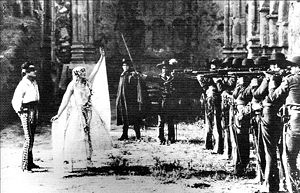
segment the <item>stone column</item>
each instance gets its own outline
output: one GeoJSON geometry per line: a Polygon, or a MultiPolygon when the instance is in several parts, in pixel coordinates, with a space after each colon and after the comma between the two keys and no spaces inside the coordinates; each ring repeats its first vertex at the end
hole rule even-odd
{"type": "Polygon", "coordinates": [[[73,30],[72,39],[72,45],[71,50],[72,53],[71,64],[84,64],[95,63],[96,59],[95,57],[94,36],[94,27],[93,6],[94,0],[72,0],[72,32],[73,30]]]}
{"type": "Polygon", "coordinates": [[[300,1],[298,0],[297,1],[293,0],[295,1],[290,1],[289,12],[289,17],[288,36],[289,47],[288,50],[288,57],[299,56],[300,54],[300,11],[300,1]]]}
{"type": "Polygon", "coordinates": [[[247,57],[247,51],[245,47],[246,41],[246,31],[245,16],[246,16],[245,12],[245,8],[246,6],[244,1],[240,0],[234,0],[233,3],[232,11],[233,13],[232,19],[233,23],[232,32],[232,45],[233,49],[232,54],[234,57],[247,57]]]}
{"type": "Polygon", "coordinates": [[[233,15],[232,18],[233,23],[232,30],[232,47],[236,48],[240,43],[241,30],[240,15],[240,9],[241,9],[239,4],[240,2],[240,0],[234,0],[233,2],[233,6],[231,11],[233,15]]]}
{"type": "Polygon", "coordinates": [[[259,47],[260,49],[259,42],[259,38],[257,32],[257,5],[257,0],[250,0],[246,3],[248,3],[248,8],[247,27],[247,40],[248,58],[254,58],[258,56],[259,56],[259,47]]]}
{"type": "Polygon", "coordinates": [[[224,9],[224,49],[229,48],[230,48],[230,6],[229,4],[230,0],[225,0],[224,9]]]}
{"type": "Polygon", "coordinates": [[[27,16],[32,16],[33,14],[33,8],[34,10],[33,4],[33,0],[25,0],[21,1],[22,3],[22,8],[23,6],[22,10],[24,15],[27,16]]]}
{"type": "Polygon", "coordinates": [[[278,28],[276,24],[277,24],[278,16],[278,3],[280,3],[276,0],[271,0],[270,3],[270,7],[269,14],[267,17],[269,20],[269,48],[270,48],[272,53],[279,51],[278,48],[278,28]]]}
{"type": "Polygon", "coordinates": [[[224,41],[223,54],[226,58],[227,57],[231,55],[232,47],[232,20],[231,13],[232,15],[231,9],[232,5],[233,5],[231,0],[225,0],[224,5],[224,41]]]}
{"type": "Polygon", "coordinates": [[[281,48],[281,52],[285,54],[287,54],[288,44],[288,22],[289,4],[289,0],[281,0],[280,2],[279,0],[278,15],[278,19],[277,23],[278,27],[278,47],[281,48]]]}
{"type": "Polygon", "coordinates": [[[258,6],[260,6],[259,10],[260,14],[260,44],[262,48],[262,54],[263,56],[267,56],[271,54],[269,52],[268,54],[269,36],[269,29],[268,20],[267,16],[269,12],[269,0],[263,0],[259,1],[260,5],[258,6]]]}

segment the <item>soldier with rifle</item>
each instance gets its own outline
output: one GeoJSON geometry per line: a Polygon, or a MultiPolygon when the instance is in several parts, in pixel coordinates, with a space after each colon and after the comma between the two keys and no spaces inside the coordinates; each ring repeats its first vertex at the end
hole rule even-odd
{"type": "MultiPolygon", "coordinates": [[[[223,90],[221,96],[222,100],[221,104],[222,116],[222,126],[224,134],[224,156],[227,160],[231,159],[232,153],[232,144],[231,140],[232,134],[231,130],[232,118],[232,110],[233,98],[232,94],[234,89],[236,85],[236,76],[232,75],[233,76],[225,77],[223,85],[223,90]]],[[[226,57],[222,63],[222,67],[225,68],[231,68],[233,59],[235,58],[231,57],[226,57]]]]}
{"type": "MultiPolygon", "coordinates": [[[[216,74],[206,73],[208,74],[198,74],[197,78],[200,85],[206,93],[204,94],[205,102],[205,145],[206,149],[213,149],[213,153],[223,154],[223,138],[221,122],[221,96],[222,82],[219,80],[214,81],[212,77],[216,77],[216,74]]],[[[219,60],[213,60],[211,63],[211,67],[212,69],[216,68],[219,64],[219,60]]]]}
{"type": "Polygon", "coordinates": [[[232,149],[231,138],[232,134],[230,129],[232,121],[231,122],[232,114],[232,109],[231,109],[233,101],[233,96],[232,96],[234,88],[235,88],[236,84],[236,76],[230,76],[224,83],[224,87],[223,91],[221,95],[222,99],[222,106],[221,104],[222,112],[222,125],[224,133],[224,155],[226,159],[231,159],[232,153],[232,149]]]}
{"type": "Polygon", "coordinates": [[[145,106],[147,105],[146,98],[147,95],[142,76],[142,74],[136,70],[133,65],[133,60],[132,58],[124,37],[122,33],[121,36],[128,54],[130,60],[126,59],[122,59],[122,66],[123,72],[121,73],[118,87],[116,103],[116,111],[117,125],[123,125],[123,132],[121,136],[118,140],[128,140],[128,133],[129,125],[133,125],[136,135],[136,139],[140,140],[141,136],[140,129],[143,124],[143,120],[145,112],[145,106]]]}
{"type": "Polygon", "coordinates": [[[129,60],[123,59],[122,64],[123,72],[121,73],[118,87],[116,103],[116,109],[117,125],[123,125],[123,131],[122,136],[118,140],[128,140],[128,130],[130,125],[133,125],[136,135],[136,139],[140,139],[141,135],[140,132],[140,128],[142,124],[142,119],[141,114],[139,111],[139,102],[138,100],[140,91],[138,89],[138,75],[133,69],[129,60]]]}
{"type": "Polygon", "coordinates": [[[276,82],[272,80],[269,83],[269,97],[270,101],[275,102],[281,99],[282,100],[286,98],[285,102],[285,106],[287,110],[286,118],[289,120],[284,124],[283,139],[283,157],[285,169],[286,176],[286,180],[287,188],[290,193],[295,193],[300,192],[299,180],[300,176],[299,170],[296,165],[300,150],[300,87],[300,56],[296,56],[291,59],[289,64],[287,64],[291,66],[291,75],[284,78],[280,86],[276,89],[276,82]]]}
{"type": "MultiPolygon", "coordinates": [[[[249,138],[250,120],[250,115],[251,111],[248,105],[252,98],[250,88],[249,90],[250,76],[242,76],[238,78],[236,86],[233,92],[234,104],[235,110],[233,127],[232,132],[233,130],[233,135],[232,139],[234,140],[232,146],[233,144],[233,161],[235,168],[234,172],[237,176],[244,174],[247,166],[249,162],[250,146],[249,138]]],[[[236,57],[232,64],[236,67],[242,67],[242,60],[236,57]]]]}
{"type": "MultiPolygon", "coordinates": [[[[266,76],[263,80],[260,85],[253,94],[254,99],[262,102],[263,109],[262,110],[261,127],[261,131],[264,145],[265,153],[265,157],[266,163],[264,173],[264,182],[261,189],[262,192],[279,191],[279,171],[277,165],[277,148],[281,133],[282,127],[280,117],[276,116],[278,111],[284,102],[282,99],[275,100],[271,100],[269,96],[269,89],[268,82],[272,79],[273,83],[280,84],[282,77],[277,75],[276,76],[272,76],[265,72],[266,76]]],[[[269,62],[271,71],[278,71],[286,67],[286,62],[284,54],[280,53],[273,53],[269,62]]]]}
{"type": "MultiPolygon", "coordinates": [[[[255,151],[256,159],[256,178],[255,182],[260,183],[264,182],[263,181],[265,166],[265,154],[263,141],[262,136],[262,111],[263,107],[262,104],[262,100],[259,100],[254,97],[253,96],[251,103],[252,110],[251,127],[250,132],[252,133],[255,151]]],[[[264,76],[261,75],[263,74],[259,74],[259,75],[252,78],[250,85],[251,85],[251,89],[252,95],[258,88],[262,81],[264,76]]],[[[254,69],[262,69],[265,67],[263,66],[268,66],[268,58],[266,57],[258,57],[254,62],[253,70],[254,69]]]]}

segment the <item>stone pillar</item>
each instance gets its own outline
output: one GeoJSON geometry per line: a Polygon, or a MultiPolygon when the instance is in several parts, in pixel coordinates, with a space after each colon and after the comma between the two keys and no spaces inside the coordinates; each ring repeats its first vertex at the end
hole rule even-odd
{"type": "Polygon", "coordinates": [[[260,49],[259,43],[259,39],[257,31],[257,8],[257,0],[250,0],[246,3],[248,3],[248,8],[247,27],[247,46],[248,54],[247,58],[254,58],[258,56],[259,56],[259,47],[260,49]]]}
{"type": "Polygon", "coordinates": [[[281,0],[280,2],[279,0],[278,15],[278,19],[277,23],[278,27],[278,46],[281,50],[282,53],[287,54],[288,44],[288,22],[289,4],[289,0],[281,0]]]}
{"type": "Polygon", "coordinates": [[[269,36],[269,29],[268,20],[267,16],[269,12],[269,0],[261,0],[260,2],[259,0],[260,6],[259,5],[260,19],[260,44],[262,48],[262,54],[263,56],[267,56],[271,54],[269,52],[268,54],[269,36]]]}
{"type": "Polygon", "coordinates": [[[241,58],[247,57],[247,51],[245,47],[246,41],[246,20],[245,22],[246,17],[245,8],[246,6],[245,1],[239,0],[234,0],[232,9],[233,8],[232,12],[233,12],[232,20],[233,24],[232,31],[232,48],[233,46],[232,56],[237,57],[243,57],[241,58]]]}
{"type": "Polygon", "coordinates": [[[92,64],[96,62],[95,54],[94,39],[94,27],[93,6],[94,0],[72,0],[72,32],[73,30],[72,39],[72,45],[71,50],[72,53],[71,64],[87,64],[91,63],[92,64]]]}
{"type": "Polygon", "coordinates": [[[240,4],[240,0],[234,0],[233,3],[233,9],[231,10],[233,14],[232,21],[233,21],[232,38],[232,46],[235,48],[239,46],[241,39],[240,41],[241,31],[241,27],[240,14],[240,10],[241,8],[239,4],[240,4]]]}
{"type": "Polygon", "coordinates": [[[276,0],[271,0],[270,3],[270,7],[269,14],[267,17],[269,20],[269,48],[270,48],[272,53],[279,51],[278,48],[278,28],[276,24],[277,24],[278,16],[278,3],[280,3],[276,0]]]}
{"type": "Polygon", "coordinates": [[[231,9],[233,4],[231,3],[234,3],[230,0],[225,0],[224,5],[224,40],[223,55],[226,57],[230,56],[232,51],[232,19],[231,15],[232,15],[231,9]]]}
{"type": "Polygon", "coordinates": [[[225,0],[224,9],[224,49],[230,48],[230,3],[229,5],[230,1],[231,0],[225,0]]]}
{"type": "Polygon", "coordinates": [[[24,15],[24,11],[23,2],[22,0],[16,0],[16,4],[19,6],[20,12],[19,16],[22,17],[24,15]]]}
{"type": "Polygon", "coordinates": [[[293,0],[295,1],[290,1],[289,12],[289,17],[288,36],[289,47],[288,50],[288,57],[299,56],[300,54],[300,11],[300,1],[298,0],[297,1],[293,0]]]}
{"type": "Polygon", "coordinates": [[[23,0],[22,3],[23,3],[23,7],[22,9],[24,16],[32,16],[33,14],[33,8],[34,10],[33,5],[33,0],[23,0]]]}

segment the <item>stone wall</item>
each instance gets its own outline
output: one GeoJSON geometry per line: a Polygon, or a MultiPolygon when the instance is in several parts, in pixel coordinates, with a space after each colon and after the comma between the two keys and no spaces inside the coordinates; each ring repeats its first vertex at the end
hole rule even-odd
{"type": "Polygon", "coordinates": [[[166,58],[174,57],[182,61],[182,63],[188,63],[190,59],[195,64],[203,63],[206,58],[211,58],[219,56],[222,44],[222,29],[218,29],[217,26],[222,24],[222,10],[219,9],[217,4],[208,1],[206,2],[194,0],[185,1],[181,0],[171,0],[165,1],[157,0],[153,1],[139,0],[126,1],[124,0],[101,0],[96,3],[95,17],[95,42],[105,42],[109,56],[128,55],[122,36],[123,35],[133,59],[139,63],[144,62],[159,61],[166,58]]]}
{"type": "Polygon", "coordinates": [[[293,56],[300,55],[300,2],[299,0],[297,1],[292,1],[290,2],[289,17],[289,23],[288,36],[289,42],[288,40],[289,46],[288,55],[291,56],[293,56]]]}
{"type": "Polygon", "coordinates": [[[224,4],[224,46],[223,52],[224,56],[235,56],[253,58],[260,56],[265,56],[269,57],[273,52],[281,52],[287,55],[288,57],[300,54],[300,42],[299,38],[300,24],[300,4],[299,0],[250,0],[246,1],[238,0],[226,0],[224,4]],[[247,38],[245,42],[239,40],[247,38]],[[246,23],[246,28],[243,27],[243,23],[246,23]],[[246,29],[245,33],[241,32],[246,29]],[[239,25],[242,27],[240,31],[239,25]],[[238,52],[238,50],[242,50],[242,52],[238,52]]]}

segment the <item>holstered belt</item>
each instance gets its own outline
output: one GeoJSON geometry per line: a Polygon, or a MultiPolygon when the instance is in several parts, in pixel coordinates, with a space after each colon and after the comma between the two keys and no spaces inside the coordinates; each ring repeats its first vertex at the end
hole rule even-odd
{"type": "Polygon", "coordinates": [[[24,113],[25,113],[29,111],[29,110],[33,110],[37,109],[38,103],[38,101],[32,101],[34,102],[22,103],[21,111],[19,112],[24,113]]]}

